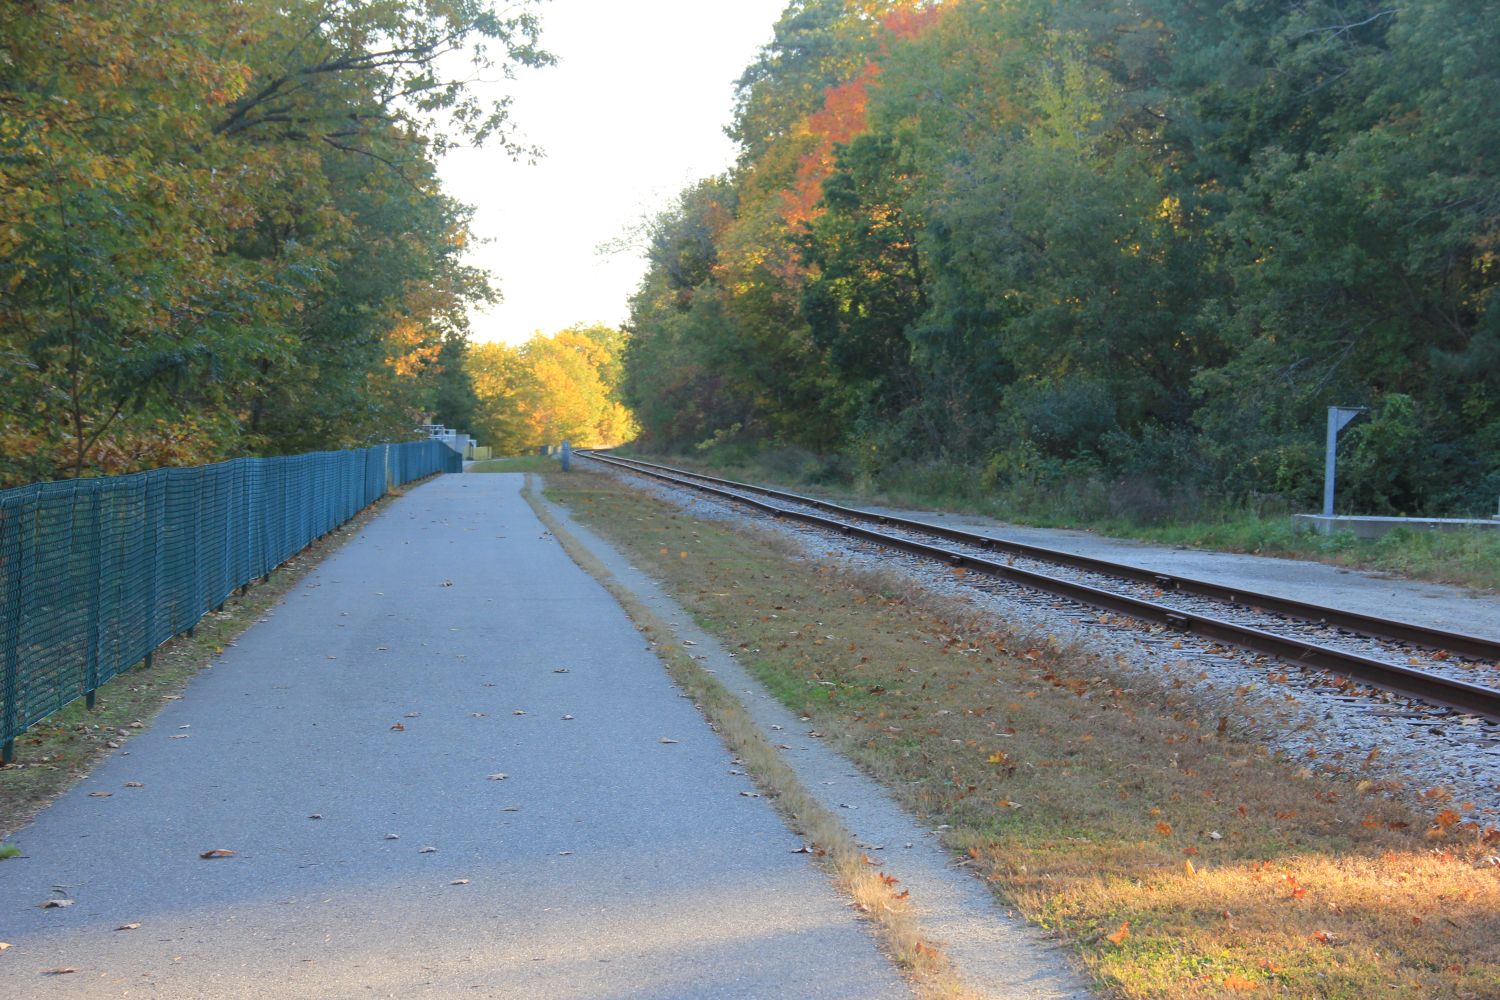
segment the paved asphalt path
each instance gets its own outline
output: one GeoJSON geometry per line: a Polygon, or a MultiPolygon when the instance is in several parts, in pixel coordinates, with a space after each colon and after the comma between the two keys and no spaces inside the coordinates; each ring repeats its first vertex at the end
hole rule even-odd
{"type": "Polygon", "coordinates": [[[444,476],[397,501],[247,633],[147,730],[15,837],[27,856],[0,863],[1,997],[201,997],[832,998],[896,998],[910,995],[860,924],[769,807],[732,768],[727,752],[606,592],[572,564],[520,497],[519,475],[444,476]],[[198,857],[216,847],[238,852],[217,861],[198,857]],[[39,908],[49,897],[75,900],[68,908],[39,908]]]}

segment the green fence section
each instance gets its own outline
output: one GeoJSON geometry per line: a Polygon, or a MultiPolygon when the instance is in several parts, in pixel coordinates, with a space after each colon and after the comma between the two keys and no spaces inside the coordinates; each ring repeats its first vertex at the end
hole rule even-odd
{"type": "Polygon", "coordinates": [[[462,471],[462,457],[439,441],[420,442],[277,458],[239,459],[204,467],[164,469],[126,476],[43,483],[0,492],[0,707],[0,742],[5,761],[13,759],[14,739],[32,725],[144,659],[161,643],[186,631],[236,589],[262,576],[387,493],[387,489],[434,473],[462,471]]]}

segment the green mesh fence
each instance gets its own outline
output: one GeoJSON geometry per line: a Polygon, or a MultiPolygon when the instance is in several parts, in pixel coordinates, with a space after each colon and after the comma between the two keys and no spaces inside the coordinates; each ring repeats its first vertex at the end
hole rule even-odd
{"type": "Polygon", "coordinates": [[[267,459],[240,459],[203,467],[166,469],[126,476],[43,483],[0,492],[0,742],[6,762],[13,758],[14,739],[26,729],[147,657],[159,644],[186,631],[237,588],[265,575],[316,539],[344,523],[395,486],[435,473],[462,471],[462,457],[439,441],[421,442],[267,459]]]}

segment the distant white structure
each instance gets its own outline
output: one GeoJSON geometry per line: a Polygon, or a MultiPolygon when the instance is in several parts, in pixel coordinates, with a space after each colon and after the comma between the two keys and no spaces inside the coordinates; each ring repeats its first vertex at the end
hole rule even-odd
{"type": "Polygon", "coordinates": [[[452,430],[441,424],[423,424],[419,430],[433,440],[438,440],[442,442],[462,457],[467,457],[471,448],[477,444],[467,433],[452,430]]]}

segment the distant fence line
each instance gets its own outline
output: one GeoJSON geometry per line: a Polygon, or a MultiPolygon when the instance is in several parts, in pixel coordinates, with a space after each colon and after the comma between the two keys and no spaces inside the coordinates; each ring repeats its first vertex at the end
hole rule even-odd
{"type": "Polygon", "coordinates": [[[94,691],[110,678],[149,657],[159,644],[187,631],[238,588],[256,580],[399,485],[439,472],[462,472],[462,457],[440,441],[424,441],[276,458],[244,458],[201,467],[164,469],[124,476],[41,483],[0,492],[0,758],[13,760],[15,739],[33,725],[82,696],[93,702],[94,691]]]}

